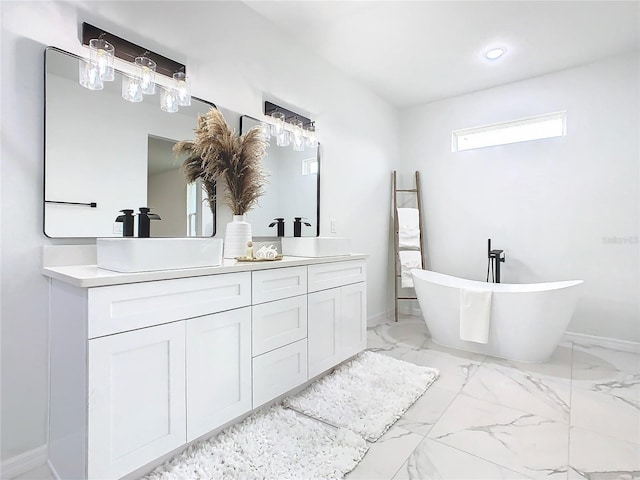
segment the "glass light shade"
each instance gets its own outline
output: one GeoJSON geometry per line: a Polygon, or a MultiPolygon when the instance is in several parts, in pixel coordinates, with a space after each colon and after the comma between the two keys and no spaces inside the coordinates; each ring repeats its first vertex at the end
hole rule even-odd
{"type": "Polygon", "coordinates": [[[271,137],[270,130],[270,125],[266,123],[260,123],[255,126],[255,128],[259,129],[262,139],[267,142],[270,142],[271,137]]]}
{"type": "Polygon", "coordinates": [[[178,72],[173,74],[173,77],[178,99],[178,104],[181,106],[191,106],[191,91],[190,78],[186,76],[185,72],[178,72]]]}
{"type": "Polygon", "coordinates": [[[104,87],[103,80],[100,78],[99,71],[97,64],[85,59],[79,59],[79,84],[85,88],[92,90],[102,90],[104,87]]]}
{"type": "Polygon", "coordinates": [[[114,63],[114,54],[115,50],[113,45],[102,39],[91,39],[89,43],[90,57],[91,62],[97,65],[101,80],[106,81],[113,81],[115,78],[114,63]]]}
{"type": "Polygon", "coordinates": [[[292,122],[292,136],[293,150],[298,151],[304,151],[305,147],[305,139],[303,136],[303,122],[297,119],[292,122]]]}
{"type": "Polygon", "coordinates": [[[293,150],[296,151],[304,151],[305,149],[305,142],[303,138],[298,139],[294,137],[293,142],[293,150]]]}
{"type": "Polygon", "coordinates": [[[141,102],[143,99],[143,95],[141,83],[139,78],[123,74],[122,83],[122,97],[126,100],[132,102],[141,102]]]}
{"type": "Polygon", "coordinates": [[[285,120],[285,116],[283,112],[275,111],[271,115],[274,120],[274,124],[272,125],[272,129],[271,134],[275,136],[282,135],[285,130],[284,126],[285,120]]]}
{"type": "Polygon", "coordinates": [[[276,137],[276,144],[279,146],[289,146],[290,142],[289,130],[283,130],[282,133],[277,134],[276,137]]]}
{"type": "Polygon", "coordinates": [[[147,95],[151,95],[155,94],[155,77],[156,63],[149,58],[144,56],[135,58],[135,63],[138,76],[139,76],[143,94],[147,95]]]}
{"type": "Polygon", "coordinates": [[[160,87],[160,105],[162,110],[169,113],[174,113],[178,111],[179,107],[179,94],[176,89],[170,88],[160,87]]]}
{"type": "Polygon", "coordinates": [[[315,125],[311,124],[305,128],[306,132],[306,137],[305,142],[307,147],[309,147],[313,148],[317,147],[317,131],[315,125]]]}

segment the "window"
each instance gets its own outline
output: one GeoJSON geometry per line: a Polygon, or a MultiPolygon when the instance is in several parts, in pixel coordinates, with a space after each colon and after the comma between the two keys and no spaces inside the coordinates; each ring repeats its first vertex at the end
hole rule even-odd
{"type": "Polygon", "coordinates": [[[310,158],[302,160],[302,175],[310,175],[317,174],[318,172],[318,165],[317,158],[310,158]]]}
{"type": "Polygon", "coordinates": [[[452,152],[486,147],[562,136],[566,136],[566,111],[564,111],[491,125],[452,131],[452,152]]]}

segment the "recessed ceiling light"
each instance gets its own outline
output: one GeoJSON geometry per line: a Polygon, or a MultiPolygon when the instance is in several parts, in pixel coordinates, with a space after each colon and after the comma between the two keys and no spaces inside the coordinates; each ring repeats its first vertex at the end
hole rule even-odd
{"type": "Polygon", "coordinates": [[[485,57],[489,60],[495,60],[503,56],[506,50],[503,48],[495,48],[490,50],[485,53],[485,57]]]}

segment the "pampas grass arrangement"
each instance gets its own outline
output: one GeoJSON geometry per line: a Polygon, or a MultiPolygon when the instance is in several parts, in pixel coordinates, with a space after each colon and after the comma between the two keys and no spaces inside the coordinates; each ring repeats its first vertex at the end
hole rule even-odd
{"type": "Polygon", "coordinates": [[[209,202],[212,209],[215,201],[215,182],[223,179],[228,191],[227,203],[235,215],[244,215],[256,205],[258,198],[264,194],[264,188],[269,174],[262,164],[262,160],[266,154],[268,143],[264,138],[259,126],[254,127],[241,137],[229,128],[221,112],[212,107],[205,115],[199,115],[195,140],[186,140],[178,142],[173,149],[176,155],[185,154],[189,157],[183,162],[183,170],[188,183],[201,179],[209,198],[209,202]]]}

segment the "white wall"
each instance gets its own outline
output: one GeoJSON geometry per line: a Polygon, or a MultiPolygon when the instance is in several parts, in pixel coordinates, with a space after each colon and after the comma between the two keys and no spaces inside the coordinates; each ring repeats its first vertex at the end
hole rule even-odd
{"type": "MultiPolygon", "coordinates": [[[[43,49],[50,44],[74,53],[87,54],[77,41],[81,21],[93,24],[186,64],[193,78],[193,94],[235,111],[259,118],[265,94],[317,119],[323,145],[321,234],[328,234],[330,218],[337,221],[339,235],[353,238],[354,250],[372,255],[368,264],[368,302],[369,317],[386,313],[387,258],[378,254],[387,250],[389,173],[397,158],[398,120],[397,111],[319,59],[302,50],[243,4],[222,2],[22,2],[1,1],[2,25],[1,50],[2,82],[1,209],[2,311],[2,431],[1,460],[5,460],[43,445],[46,440],[47,390],[47,320],[48,282],[40,273],[42,245],[68,242],[48,240],[42,233],[43,149],[43,49]]],[[[218,220],[218,237],[224,233],[222,226],[232,219],[228,210],[221,210],[218,220]]]]}
{"type": "Polygon", "coordinates": [[[569,331],[635,341],[640,341],[639,286],[639,84],[638,51],[597,63],[401,111],[401,150],[405,172],[420,170],[423,179],[424,221],[431,270],[472,279],[485,280],[487,266],[486,239],[493,238],[493,247],[506,250],[506,263],[502,264],[503,282],[524,283],[571,279],[584,279],[584,291],[569,331]],[[455,153],[451,153],[451,130],[489,124],[561,110],[567,110],[567,136],[563,137],[455,153]],[[609,238],[618,238],[621,243],[610,243],[609,238]]]}

